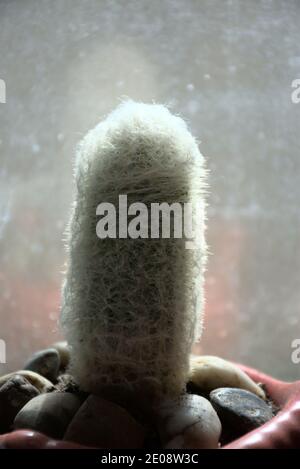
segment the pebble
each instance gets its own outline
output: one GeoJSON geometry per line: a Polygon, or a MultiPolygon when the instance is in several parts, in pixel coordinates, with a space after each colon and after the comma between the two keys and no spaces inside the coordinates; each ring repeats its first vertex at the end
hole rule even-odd
{"type": "Polygon", "coordinates": [[[54,386],[49,380],[37,373],[32,371],[26,370],[20,370],[0,377],[0,387],[13,377],[17,375],[19,375],[25,378],[35,387],[42,393],[45,392],[50,392],[54,390],[54,386]]]}
{"type": "Polygon", "coordinates": [[[26,403],[39,394],[38,389],[31,384],[25,377],[16,374],[5,382],[0,389],[0,433],[4,433],[10,429],[15,417],[20,410],[26,403]]]}
{"type": "Polygon", "coordinates": [[[158,426],[158,430],[164,447],[170,449],[211,449],[218,448],[219,440],[222,428],[221,423],[216,412],[208,400],[203,397],[196,395],[187,395],[178,400],[173,400],[169,399],[164,402],[156,409],[158,426]]]}
{"type": "Polygon", "coordinates": [[[143,445],[145,437],[145,430],[125,409],[114,403],[95,395],[90,395],[74,417],[65,434],[64,440],[100,448],[112,449],[141,448],[143,445]]]}
{"type": "Polygon", "coordinates": [[[155,404],[162,396],[161,386],[159,382],[156,378],[149,377],[145,377],[126,385],[117,384],[104,386],[97,395],[103,398],[113,402],[127,409],[131,415],[138,418],[149,417],[153,414],[153,407],[155,404]]]}
{"type": "Polygon", "coordinates": [[[60,356],[58,351],[52,347],[48,349],[42,350],[34,354],[29,360],[24,367],[25,370],[29,370],[38,373],[46,378],[52,382],[54,382],[57,380],[58,374],[60,367],[60,356]]]}
{"type": "Polygon", "coordinates": [[[190,372],[187,380],[196,388],[205,393],[209,393],[215,389],[223,387],[239,388],[247,390],[264,399],[266,398],[265,394],[261,387],[256,384],[252,379],[237,366],[227,361],[215,356],[198,356],[192,355],[190,362],[190,372]]]}
{"type": "Polygon", "coordinates": [[[59,393],[42,394],[29,401],[20,411],[15,418],[14,423],[14,429],[31,429],[45,434],[50,437],[60,439],[64,436],[65,431],[73,417],[81,405],[81,401],[76,395],[69,393],[59,393]]]}
{"type": "Polygon", "coordinates": [[[268,421],[274,416],[271,408],[265,401],[248,391],[236,388],[219,388],[221,389],[216,389],[210,393],[210,399],[212,404],[219,416],[228,439],[236,438],[262,425],[268,421]]]}
{"type": "Polygon", "coordinates": [[[60,370],[61,370],[65,371],[69,364],[70,360],[70,349],[68,345],[67,341],[62,341],[54,343],[50,348],[54,348],[58,352],[60,359],[60,370]]]}

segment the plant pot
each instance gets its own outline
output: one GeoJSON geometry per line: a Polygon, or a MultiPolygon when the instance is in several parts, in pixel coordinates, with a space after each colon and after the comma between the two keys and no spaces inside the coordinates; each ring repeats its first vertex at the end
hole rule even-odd
{"type": "MultiPolygon", "coordinates": [[[[220,449],[285,449],[300,448],[300,380],[292,383],[283,382],[252,368],[237,364],[245,372],[255,381],[263,384],[267,393],[277,406],[281,409],[277,415],[271,420],[259,428],[248,433],[239,439],[235,440],[220,449]]],[[[36,432],[29,430],[20,430],[4,435],[0,435],[0,448],[23,449],[21,448],[44,449],[56,449],[87,448],[74,443],[61,441],[56,441],[36,432]]]]}

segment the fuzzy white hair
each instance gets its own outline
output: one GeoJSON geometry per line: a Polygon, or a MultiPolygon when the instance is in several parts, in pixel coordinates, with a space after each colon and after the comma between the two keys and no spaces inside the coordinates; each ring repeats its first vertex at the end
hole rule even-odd
{"type": "Polygon", "coordinates": [[[178,394],[183,391],[189,367],[189,356],[192,345],[201,332],[203,309],[203,274],[206,260],[205,227],[205,175],[204,160],[193,137],[182,119],[173,115],[162,105],[137,103],[130,101],[122,104],[103,121],[87,134],[78,147],[75,170],[77,192],[68,229],[68,266],[63,291],[61,322],[66,337],[71,347],[71,371],[84,390],[95,393],[108,384],[130,384],[146,377],[157,378],[167,394],[178,394]],[[102,202],[110,202],[117,208],[119,194],[127,194],[129,204],[142,201],[148,207],[151,203],[200,202],[202,209],[198,218],[193,221],[198,230],[197,249],[186,249],[185,238],[131,239],[99,239],[96,234],[96,207],[102,202]]]}

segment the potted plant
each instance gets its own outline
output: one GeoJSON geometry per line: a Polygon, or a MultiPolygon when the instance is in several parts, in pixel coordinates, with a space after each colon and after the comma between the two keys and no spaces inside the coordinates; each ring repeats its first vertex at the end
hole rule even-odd
{"type": "Polygon", "coordinates": [[[284,383],[250,368],[232,364],[210,356],[199,365],[199,358],[190,359],[192,345],[201,333],[203,302],[203,276],[206,262],[205,223],[205,204],[206,170],[196,142],[181,118],[172,115],[164,106],[128,102],[123,104],[87,135],[79,146],[75,168],[76,194],[67,236],[68,264],[63,291],[61,323],[70,348],[68,371],[78,386],[58,380],[62,362],[62,350],[57,346],[33,358],[26,367],[30,373],[19,372],[19,377],[6,378],[2,394],[9,394],[11,388],[19,395],[25,392],[33,394],[14,417],[14,427],[22,430],[0,437],[0,443],[5,447],[69,448],[74,447],[143,447],[146,426],[156,429],[160,446],[167,448],[218,448],[224,422],[211,393],[224,386],[232,392],[248,393],[248,398],[259,401],[267,416],[259,427],[241,437],[226,442],[223,449],[294,447],[300,445],[300,382],[284,383]],[[268,398],[280,410],[275,417],[263,399],[268,398]],[[174,235],[170,235],[170,226],[164,233],[164,215],[173,222],[174,235]],[[58,423],[51,428],[42,420],[49,415],[58,423]],[[43,375],[44,383],[33,398],[35,383],[40,383],[39,375],[43,375]],[[59,440],[49,438],[36,431],[45,429],[59,440]],[[187,392],[188,382],[199,388],[197,392],[187,392]],[[124,433],[121,439],[117,433],[121,427],[124,433]],[[61,414],[68,417],[66,421],[61,420],[61,414]],[[52,387],[51,379],[59,383],[52,387]]]}

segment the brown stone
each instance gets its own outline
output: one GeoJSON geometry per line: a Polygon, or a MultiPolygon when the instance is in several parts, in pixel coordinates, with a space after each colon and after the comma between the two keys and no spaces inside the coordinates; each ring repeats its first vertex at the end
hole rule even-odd
{"type": "Polygon", "coordinates": [[[14,424],[14,429],[31,429],[45,434],[50,437],[58,439],[62,438],[69,424],[79,408],[81,404],[80,398],[70,393],[63,393],[59,392],[57,393],[41,394],[28,402],[15,417],[14,424]]]}
{"type": "Polygon", "coordinates": [[[104,448],[142,448],[145,436],[145,430],[125,409],[114,403],[97,396],[91,395],[83,404],[72,420],[64,436],[64,440],[74,442],[93,447],[104,448]]]}
{"type": "Polygon", "coordinates": [[[18,374],[14,375],[3,384],[0,389],[0,433],[3,433],[9,430],[17,413],[23,408],[28,401],[39,395],[39,391],[24,377],[18,374]]]}

